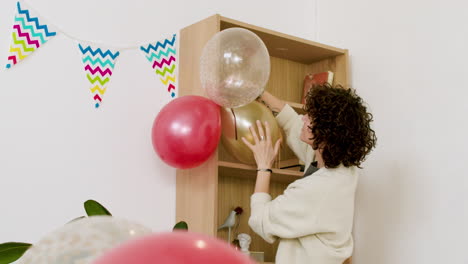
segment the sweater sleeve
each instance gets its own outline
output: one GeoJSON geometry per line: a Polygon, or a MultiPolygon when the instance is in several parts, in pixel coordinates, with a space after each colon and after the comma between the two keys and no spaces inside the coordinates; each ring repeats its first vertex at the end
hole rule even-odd
{"type": "Polygon", "coordinates": [[[329,182],[323,177],[315,176],[305,180],[299,180],[293,183],[287,188],[283,194],[272,200],[270,195],[266,193],[254,193],[251,197],[251,216],[248,223],[251,228],[267,242],[273,243],[277,237],[284,238],[296,238],[316,233],[319,230],[317,224],[320,211],[323,206],[330,189],[329,182]]]}
{"type": "Polygon", "coordinates": [[[286,141],[288,145],[295,154],[299,159],[306,163],[305,165],[308,166],[308,163],[312,161],[314,157],[314,152],[311,146],[304,142],[300,140],[301,131],[303,126],[302,115],[297,114],[289,105],[285,105],[281,112],[276,116],[278,123],[283,129],[286,135],[286,141]]]}

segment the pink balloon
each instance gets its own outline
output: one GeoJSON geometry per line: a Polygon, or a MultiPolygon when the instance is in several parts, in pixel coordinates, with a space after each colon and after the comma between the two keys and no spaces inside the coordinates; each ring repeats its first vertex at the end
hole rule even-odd
{"type": "Polygon", "coordinates": [[[221,126],[220,109],[218,105],[206,98],[199,96],[184,96],[173,100],[161,109],[153,124],[152,133],[152,141],[155,151],[164,162],[173,167],[183,169],[193,168],[200,165],[208,159],[216,149],[221,135],[221,126]]]}
{"type": "Polygon", "coordinates": [[[123,244],[109,251],[92,263],[95,264],[189,264],[209,264],[213,263],[234,264],[255,264],[248,257],[235,249],[225,242],[212,237],[195,233],[178,231],[178,232],[155,234],[131,241],[123,244]]]}

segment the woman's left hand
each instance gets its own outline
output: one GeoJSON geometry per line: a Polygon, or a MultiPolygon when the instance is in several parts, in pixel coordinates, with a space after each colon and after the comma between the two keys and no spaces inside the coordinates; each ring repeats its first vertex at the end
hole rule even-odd
{"type": "Polygon", "coordinates": [[[242,137],[243,142],[251,149],[254,155],[257,165],[258,169],[271,169],[271,168],[278,153],[281,141],[281,139],[278,139],[273,148],[271,134],[270,128],[268,122],[264,122],[265,130],[264,130],[263,126],[259,120],[256,121],[258,131],[258,135],[254,128],[250,126],[250,130],[256,144],[252,144],[244,138],[246,137],[242,137]]]}

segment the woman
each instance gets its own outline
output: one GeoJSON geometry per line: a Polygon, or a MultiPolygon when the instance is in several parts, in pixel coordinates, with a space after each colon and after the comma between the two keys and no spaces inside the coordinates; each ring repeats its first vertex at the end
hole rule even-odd
{"type": "Polygon", "coordinates": [[[258,166],[258,170],[254,193],[251,197],[251,216],[249,220],[250,227],[267,242],[272,243],[278,238],[280,241],[276,257],[276,264],[294,263],[341,264],[352,254],[353,248],[352,230],[354,209],[354,200],[359,167],[376,143],[375,132],[369,127],[373,117],[367,110],[361,98],[350,89],[344,89],[340,86],[334,87],[327,84],[312,88],[307,95],[305,107],[306,115],[300,116],[290,106],[267,92],[263,93],[260,99],[274,112],[279,112],[276,119],[285,132],[288,145],[306,165],[306,172],[303,178],[297,180],[290,184],[282,195],[273,200],[269,194],[269,186],[272,165],[279,151],[280,139],[273,145],[268,124],[257,121],[257,129],[250,127],[255,142],[253,144],[243,138],[244,143],[253,151],[258,166]]]}

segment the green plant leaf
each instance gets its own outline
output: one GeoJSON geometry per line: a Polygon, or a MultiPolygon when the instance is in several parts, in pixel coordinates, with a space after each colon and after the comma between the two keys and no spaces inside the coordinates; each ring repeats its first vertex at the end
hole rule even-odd
{"type": "Polygon", "coordinates": [[[19,258],[33,245],[28,243],[14,242],[9,242],[1,244],[0,245],[0,264],[8,264],[13,262],[19,259],[19,258]]]}
{"type": "Polygon", "coordinates": [[[181,221],[179,222],[173,227],[173,231],[178,230],[188,230],[188,225],[185,221],[181,221]]]}
{"type": "Polygon", "coordinates": [[[84,204],[85,209],[88,216],[106,215],[111,216],[113,215],[106,209],[106,208],[96,201],[92,200],[87,200],[84,204]]]}
{"type": "Polygon", "coordinates": [[[70,223],[74,222],[81,219],[86,218],[85,216],[81,216],[76,218],[75,218],[69,221],[67,224],[70,223]]]}

